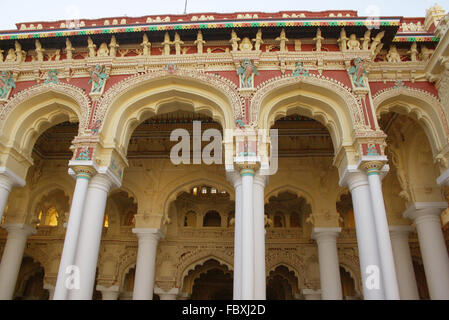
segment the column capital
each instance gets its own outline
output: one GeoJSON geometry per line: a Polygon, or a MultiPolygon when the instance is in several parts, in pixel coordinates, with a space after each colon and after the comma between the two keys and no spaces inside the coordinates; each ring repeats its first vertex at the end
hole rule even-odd
{"type": "Polygon", "coordinates": [[[181,291],[177,288],[173,288],[168,291],[166,291],[158,287],[157,286],[154,290],[154,294],[159,295],[159,296],[161,299],[162,300],[168,300],[163,298],[165,297],[173,297],[177,298],[179,296],[180,292],[181,291]]]}
{"type": "Polygon", "coordinates": [[[342,230],[341,228],[314,228],[314,229],[311,236],[312,239],[318,242],[329,240],[336,241],[342,230]]]}
{"type": "Polygon", "coordinates": [[[410,235],[414,230],[412,226],[390,226],[390,235],[392,239],[395,238],[404,238],[408,239],[410,235]]]}
{"type": "Polygon", "coordinates": [[[361,168],[362,168],[367,172],[368,176],[373,175],[379,175],[381,174],[381,170],[383,169],[387,162],[385,161],[375,160],[377,161],[370,161],[362,162],[361,164],[361,168]]]}
{"type": "Polygon", "coordinates": [[[139,239],[151,239],[157,241],[162,240],[165,236],[165,235],[160,229],[146,228],[136,228],[131,231],[135,234],[136,234],[139,239]]]}
{"type": "Polygon", "coordinates": [[[259,164],[255,162],[246,162],[244,163],[236,163],[235,165],[241,176],[250,176],[254,177],[256,173],[256,172],[259,168],[259,164]]]}
{"type": "Polygon", "coordinates": [[[33,227],[29,225],[23,224],[4,224],[2,227],[8,232],[8,236],[13,235],[20,235],[26,237],[33,235],[37,233],[37,230],[33,227]]]}
{"type": "Polygon", "coordinates": [[[97,291],[104,292],[109,292],[120,293],[120,287],[116,285],[116,286],[107,287],[102,285],[97,285],[96,288],[97,291]]]}
{"type": "Polygon", "coordinates": [[[227,179],[234,187],[235,188],[243,183],[242,182],[241,176],[238,171],[233,170],[235,171],[227,171],[226,173],[227,179]]]}
{"type": "Polygon", "coordinates": [[[25,186],[26,182],[25,180],[21,178],[12,171],[9,169],[5,167],[0,167],[0,186],[1,186],[10,190],[14,187],[21,187],[25,186]]]}
{"type": "Polygon", "coordinates": [[[440,219],[441,215],[444,210],[448,208],[448,202],[422,202],[420,203],[414,203],[403,213],[403,217],[415,221],[415,223],[420,221],[421,219],[428,218],[436,218],[440,219]]]}
{"type": "Polygon", "coordinates": [[[365,186],[369,185],[369,183],[368,178],[366,173],[362,171],[357,169],[357,167],[353,166],[355,167],[348,167],[342,175],[339,184],[342,187],[348,187],[352,193],[352,190],[360,186],[365,186]]]}
{"type": "Polygon", "coordinates": [[[76,178],[83,178],[89,180],[97,173],[97,171],[94,167],[88,166],[74,166],[70,168],[73,171],[76,178]]]}
{"type": "Polygon", "coordinates": [[[254,183],[257,184],[262,185],[260,186],[265,187],[267,184],[269,180],[269,176],[263,175],[260,174],[260,171],[258,171],[254,177],[254,183]]]}

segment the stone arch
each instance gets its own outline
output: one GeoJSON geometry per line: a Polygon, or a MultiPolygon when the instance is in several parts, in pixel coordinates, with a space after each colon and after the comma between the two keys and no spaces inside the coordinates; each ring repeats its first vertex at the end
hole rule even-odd
{"type": "Polygon", "coordinates": [[[355,130],[366,129],[364,122],[364,117],[357,100],[348,87],[333,79],[315,75],[309,77],[303,76],[296,77],[288,76],[278,77],[267,81],[259,86],[256,93],[251,100],[252,111],[251,116],[251,122],[258,125],[261,129],[269,129],[274,123],[278,119],[294,113],[298,113],[316,120],[323,124],[330,132],[336,153],[340,149],[343,144],[352,142],[352,132],[355,130]]]}
{"type": "Polygon", "coordinates": [[[95,122],[102,122],[100,134],[106,146],[116,146],[121,153],[125,155],[130,138],[135,128],[148,117],[160,113],[173,111],[173,107],[167,108],[167,104],[175,104],[176,110],[183,109],[198,112],[205,112],[222,125],[223,129],[231,129],[235,127],[234,119],[241,116],[243,103],[238,94],[236,86],[229,80],[216,75],[194,71],[178,70],[172,75],[162,70],[141,74],[128,78],[115,85],[105,94],[93,116],[95,122]]]}
{"type": "Polygon", "coordinates": [[[426,91],[405,87],[403,88],[392,88],[380,91],[373,98],[375,108],[377,117],[380,117],[382,114],[394,111],[400,114],[408,115],[422,125],[425,132],[432,147],[434,158],[449,141],[449,128],[446,114],[438,98],[426,91]]]}
{"type": "Polygon", "coordinates": [[[161,192],[160,197],[161,201],[157,207],[162,209],[163,214],[167,217],[169,212],[169,205],[181,194],[185,192],[189,193],[191,189],[199,185],[203,184],[210,185],[214,187],[219,187],[219,189],[227,191],[230,196],[230,200],[233,201],[234,197],[234,190],[232,186],[228,183],[220,176],[214,176],[208,173],[196,172],[196,173],[189,175],[185,177],[180,181],[179,179],[173,181],[164,188],[161,192]]]}
{"type": "Polygon", "coordinates": [[[281,253],[268,254],[266,258],[266,277],[268,277],[270,272],[274,270],[279,266],[283,266],[287,267],[291,271],[293,271],[299,282],[298,287],[305,286],[307,282],[305,270],[305,266],[304,262],[302,258],[296,254],[288,252],[279,252],[281,253]]]}
{"type": "Polygon", "coordinates": [[[311,207],[312,211],[312,213],[315,207],[314,203],[313,198],[310,193],[298,187],[297,187],[290,185],[286,185],[272,189],[271,189],[269,183],[267,187],[266,186],[265,204],[267,204],[272,197],[276,197],[285,192],[288,192],[297,195],[298,198],[304,198],[311,207]]]}
{"type": "Polygon", "coordinates": [[[341,267],[349,273],[354,281],[356,292],[361,296],[363,295],[362,282],[361,276],[360,272],[359,261],[358,257],[354,256],[349,256],[346,254],[342,254],[340,255],[339,256],[339,266],[341,267]]]}
{"type": "Polygon", "coordinates": [[[221,264],[226,266],[230,271],[234,271],[233,266],[234,260],[232,251],[227,251],[214,249],[197,249],[191,252],[184,254],[180,259],[180,261],[177,266],[176,283],[176,287],[182,288],[182,284],[183,280],[190,271],[195,270],[196,267],[202,265],[206,262],[210,260],[215,260],[221,264]]]}
{"type": "Polygon", "coordinates": [[[136,267],[137,259],[137,250],[132,250],[130,251],[128,250],[121,255],[120,255],[118,260],[119,262],[117,267],[118,273],[117,280],[117,284],[121,287],[119,288],[123,288],[126,276],[130,271],[132,269],[136,267]]]}
{"type": "Polygon", "coordinates": [[[1,141],[6,147],[15,149],[29,159],[35,142],[41,133],[53,126],[65,121],[75,122],[79,122],[79,135],[83,135],[87,129],[90,109],[90,100],[83,90],[74,86],[60,83],[62,84],[48,84],[36,85],[17,94],[8,101],[0,112],[0,121],[1,141]]]}

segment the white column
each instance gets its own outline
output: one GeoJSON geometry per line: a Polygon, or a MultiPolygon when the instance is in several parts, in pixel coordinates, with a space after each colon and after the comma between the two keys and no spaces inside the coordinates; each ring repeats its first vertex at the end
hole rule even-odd
{"type": "Polygon", "coordinates": [[[55,286],[47,283],[44,283],[43,289],[48,290],[49,294],[49,299],[47,300],[53,300],[55,291],[55,286]]]}
{"type": "Polygon", "coordinates": [[[93,169],[86,167],[75,167],[74,170],[76,174],[76,184],[73,196],[72,202],[65,238],[63,250],[60,262],[56,286],[54,290],[54,300],[67,300],[68,289],[66,284],[67,278],[70,274],[70,270],[66,269],[74,264],[77,245],[83,213],[87,192],[90,180],[93,174],[93,169]]]}
{"type": "Polygon", "coordinates": [[[374,219],[376,227],[376,232],[379,250],[385,296],[386,300],[400,300],[399,289],[391,241],[390,237],[389,228],[384,202],[380,172],[384,165],[384,163],[379,161],[370,161],[363,165],[367,172],[373,209],[374,219]]]}
{"type": "Polygon", "coordinates": [[[365,300],[382,300],[385,298],[382,281],[378,244],[376,234],[375,224],[372,211],[371,199],[368,178],[364,172],[353,171],[355,172],[346,172],[339,185],[348,185],[352,196],[359,254],[360,263],[364,297],[365,300]]]}
{"type": "Polygon", "coordinates": [[[409,226],[390,226],[390,232],[393,251],[395,260],[396,270],[401,271],[397,273],[400,296],[401,300],[418,300],[420,299],[415,275],[409,243],[409,236],[412,231],[413,233],[413,228],[409,226]]]}
{"type": "Polygon", "coordinates": [[[11,171],[5,167],[1,167],[0,170],[0,222],[1,222],[10,193],[13,187],[18,186],[25,186],[25,181],[17,176],[11,171]]]}
{"type": "Polygon", "coordinates": [[[133,232],[138,236],[138,251],[133,296],[133,300],[153,300],[153,293],[155,274],[155,269],[157,249],[158,243],[161,238],[163,238],[163,234],[160,230],[154,229],[134,229],[133,232]]]}
{"type": "Polygon", "coordinates": [[[2,227],[8,231],[7,239],[0,265],[0,300],[12,300],[16,284],[22,261],[26,243],[29,236],[36,233],[36,230],[30,226],[22,224],[7,224],[2,227]]]}
{"type": "Polygon", "coordinates": [[[96,290],[102,293],[102,300],[114,301],[118,300],[118,299],[120,295],[120,287],[118,286],[113,286],[108,288],[104,286],[98,285],[97,284],[96,290]]]}
{"type": "Polygon", "coordinates": [[[154,293],[158,295],[160,299],[161,300],[168,301],[172,301],[177,300],[179,293],[179,289],[175,288],[172,289],[167,292],[159,288],[155,288],[154,293]]]}
{"type": "Polygon", "coordinates": [[[254,289],[254,285],[255,281],[254,274],[255,261],[254,260],[255,256],[254,249],[254,212],[253,189],[255,170],[250,168],[246,168],[241,170],[243,192],[242,203],[242,209],[243,219],[242,224],[243,228],[242,235],[242,300],[255,300],[254,289]]]}
{"type": "Polygon", "coordinates": [[[110,177],[105,174],[97,174],[91,181],[88,188],[87,196],[84,210],[82,218],[74,264],[79,270],[79,289],[75,289],[69,290],[68,296],[69,300],[91,300],[92,298],[95,281],[96,271],[103,227],[105,210],[108,194],[112,185],[112,181],[110,177]]]}
{"type": "Polygon", "coordinates": [[[265,231],[265,202],[264,193],[267,177],[259,174],[255,175],[254,182],[254,234],[255,240],[254,245],[255,259],[254,282],[255,280],[254,294],[255,300],[266,300],[266,274],[265,251],[266,232],[265,231]]]}
{"type": "Polygon", "coordinates": [[[235,191],[235,220],[234,227],[235,231],[234,240],[234,263],[233,296],[234,300],[241,300],[242,276],[242,210],[242,199],[243,195],[242,186],[242,179],[240,174],[234,174],[228,179],[232,181],[235,191]]]}
{"type": "Polygon", "coordinates": [[[321,300],[321,291],[319,290],[304,289],[303,291],[303,295],[306,301],[307,300],[321,300]]]}
{"type": "Polygon", "coordinates": [[[420,248],[430,295],[432,300],[449,300],[449,257],[442,229],[440,217],[443,210],[447,208],[447,203],[415,203],[404,213],[404,217],[411,219],[415,222],[418,235],[420,248]]]}
{"type": "Polygon", "coordinates": [[[320,278],[322,297],[323,300],[343,300],[342,291],[337,244],[337,238],[341,232],[341,228],[315,228],[311,237],[317,242],[319,256],[320,278]]]}

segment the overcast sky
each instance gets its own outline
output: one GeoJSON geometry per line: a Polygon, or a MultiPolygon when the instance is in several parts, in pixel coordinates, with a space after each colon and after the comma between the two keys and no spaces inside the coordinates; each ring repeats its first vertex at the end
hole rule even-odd
{"type": "MultiPolygon", "coordinates": [[[[52,0],[4,0],[0,15],[0,29],[15,29],[15,22],[48,21],[82,18],[97,18],[119,16],[140,16],[157,14],[182,14],[184,10],[185,0],[73,0],[69,1],[63,0],[58,1],[52,0]]],[[[342,0],[338,1],[333,0],[221,0],[188,0],[187,13],[210,12],[229,13],[239,11],[258,11],[273,12],[289,10],[307,10],[316,11],[337,9],[348,10],[357,10],[360,15],[389,16],[401,16],[416,17],[425,16],[425,10],[434,4],[436,0],[342,0]]],[[[440,4],[448,11],[449,7],[449,0],[440,0],[440,4]]]]}

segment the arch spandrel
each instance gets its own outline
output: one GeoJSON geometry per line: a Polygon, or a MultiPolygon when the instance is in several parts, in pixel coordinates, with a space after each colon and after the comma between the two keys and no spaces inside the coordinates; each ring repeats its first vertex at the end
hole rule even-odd
{"type": "Polygon", "coordinates": [[[449,142],[449,127],[446,113],[443,108],[440,101],[433,95],[425,91],[411,88],[403,87],[405,88],[392,88],[381,91],[376,94],[373,99],[377,117],[381,117],[381,114],[393,111],[410,116],[421,123],[431,145],[434,157],[437,157],[440,152],[449,142]]]}
{"type": "Polygon", "coordinates": [[[107,92],[99,103],[93,115],[93,122],[102,123],[100,134],[106,146],[118,148],[122,152],[126,152],[128,141],[133,131],[140,122],[153,115],[166,112],[168,104],[179,104],[196,112],[206,113],[221,124],[224,129],[235,128],[235,118],[241,117],[243,105],[236,86],[231,81],[217,75],[187,70],[177,70],[174,75],[161,70],[143,74],[126,79],[115,85],[107,92]]]}
{"type": "Polygon", "coordinates": [[[343,144],[352,143],[354,131],[367,129],[363,123],[363,115],[356,97],[351,93],[349,89],[339,82],[329,78],[312,75],[310,77],[304,76],[295,77],[287,76],[272,79],[260,85],[257,90],[251,101],[252,110],[251,115],[251,122],[256,123],[260,128],[269,129],[278,118],[294,113],[298,113],[312,118],[320,122],[328,128],[331,134],[335,150],[339,150],[343,144]]]}

